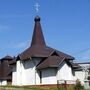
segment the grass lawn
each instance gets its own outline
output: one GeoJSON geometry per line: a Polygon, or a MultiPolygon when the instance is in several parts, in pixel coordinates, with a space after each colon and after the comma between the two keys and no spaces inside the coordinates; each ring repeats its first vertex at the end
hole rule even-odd
{"type": "Polygon", "coordinates": [[[57,89],[44,89],[36,88],[26,87],[22,87],[10,86],[0,86],[0,90],[59,90],[57,89]]]}
{"type": "MultiPolygon", "coordinates": [[[[44,89],[36,88],[26,87],[22,87],[10,86],[0,86],[0,90],[64,90],[66,89],[44,89]]],[[[67,90],[75,90],[70,88],[68,89],[67,90]]],[[[90,90],[89,88],[88,90],[90,90]]]]}

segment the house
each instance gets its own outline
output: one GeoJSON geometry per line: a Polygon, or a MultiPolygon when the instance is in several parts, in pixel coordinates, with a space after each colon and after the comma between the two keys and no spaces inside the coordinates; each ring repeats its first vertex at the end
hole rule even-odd
{"type": "MultiPolygon", "coordinates": [[[[35,23],[32,39],[30,47],[27,48],[27,49],[17,56],[16,60],[17,61],[12,63],[13,67],[12,78],[12,85],[16,85],[20,86],[25,85],[52,85],[52,86],[56,85],[58,80],[75,80],[75,77],[73,73],[73,69],[75,68],[75,64],[74,66],[73,63],[74,57],[73,57],[69,55],[59,51],[59,50],[54,49],[46,45],[46,44],[42,30],[41,24],[40,21],[40,17],[38,16],[36,16],[34,20],[35,22],[35,23]]],[[[69,83],[72,84],[74,83],[69,83]]]]}
{"type": "Polygon", "coordinates": [[[11,84],[12,80],[12,68],[9,64],[13,59],[13,57],[12,57],[8,55],[4,57],[5,58],[0,59],[0,85],[6,85],[11,84]]]}
{"type": "Polygon", "coordinates": [[[76,70],[75,68],[75,77],[80,80],[82,85],[87,89],[90,88],[90,62],[85,62],[81,63],[78,63],[80,67],[79,66],[76,70]]]}

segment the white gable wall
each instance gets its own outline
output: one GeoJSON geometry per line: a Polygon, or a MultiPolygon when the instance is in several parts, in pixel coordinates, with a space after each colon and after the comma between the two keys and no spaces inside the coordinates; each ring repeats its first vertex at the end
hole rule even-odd
{"type": "Polygon", "coordinates": [[[31,85],[35,84],[35,66],[32,60],[28,60],[24,62],[23,63],[24,68],[22,72],[23,74],[23,83],[21,84],[26,85],[31,85]]]}
{"type": "Polygon", "coordinates": [[[22,61],[17,61],[16,65],[16,69],[15,71],[15,67],[14,65],[13,69],[12,84],[15,85],[33,85],[48,84],[57,84],[57,80],[74,80],[74,76],[73,76],[71,67],[66,64],[68,63],[64,62],[60,65],[58,69],[56,68],[49,68],[43,69],[41,70],[42,74],[42,81],[40,84],[40,71],[38,70],[36,70],[36,65],[43,59],[41,58],[33,58],[28,60],[22,61]]]}
{"type": "Polygon", "coordinates": [[[40,79],[38,74],[36,70],[36,65],[40,62],[42,58],[31,58],[31,59],[23,61],[20,61],[20,60],[16,62],[16,66],[17,67],[13,66],[13,72],[12,76],[13,74],[12,79],[12,85],[20,85],[18,86],[25,85],[31,85],[40,84],[40,79]],[[15,69],[16,67],[16,71],[15,69]]]}
{"type": "Polygon", "coordinates": [[[42,84],[57,84],[56,73],[57,73],[56,69],[57,70],[56,68],[45,68],[47,69],[42,69],[41,73],[42,71],[42,84]]]}
{"type": "Polygon", "coordinates": [[[26,85],[35,85],[40,83],[40,79],[38,74],[36,70],[36,66],[41,60],[41,58],[33,58],[30,60],[24,61],[23,64],[23,69],[22,74],[23,72],[22,76],[23,74],[23,83],[21,84],[26,85]]]}
{"type": "Polygon", "coordinates": [[[86,72],[80,71],[75,71],[75,74],[76,78],[80,80],[82,85],[84,85],[85,73],[86,72]]]}
{"type": "Polygon", "coordinates": [[[72,73],[72,69],[65,61],[59,66],[57,76],[57,80],[74,80],[74,77],[72,73]]]}

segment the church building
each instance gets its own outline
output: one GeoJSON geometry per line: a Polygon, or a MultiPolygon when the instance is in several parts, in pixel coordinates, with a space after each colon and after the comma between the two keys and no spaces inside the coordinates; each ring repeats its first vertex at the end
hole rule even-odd
{"type": "MultiPolygon", "coordinates": [[[[31,43],[30,47],[27,48],[27,49],[17,56],[16,60],[17,61],[12,63],[13,68],[12,77],[12,85],[16,85],[20,86],[25,85],[56,85],[58,80],[70,80],[74,81],[75,79],[74,72],[74,68],[76,68],[76,67],[73,63],[74,57],[71,56],[62,52],[60,52],[60,51],[50,47],[46,44],[42,30],[41,24],[40,21],[40,17],[38,16],[36,16],[34,20],[35,22],[33,34],[31,43]]],[[[69,83],[72,84],[74,83],[69,83]]]]}

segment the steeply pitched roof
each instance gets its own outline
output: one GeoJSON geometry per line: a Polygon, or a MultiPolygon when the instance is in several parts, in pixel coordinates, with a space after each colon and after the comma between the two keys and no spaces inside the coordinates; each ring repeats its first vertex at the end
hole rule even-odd
{"type": "Polygon", "coordinates": [[[40,22],[40,18],[41,17],[37,16],[35,18],[35,23],[34,30],[32,38],[31,46],[35,46],[33,45],[37,46],[41,46],[45,47],[46,46],[43,34],[40,22]]]}
{"type": "Polygon", "coordinates": [[[45,42],[42,30],[40,22],[40,17],[38,16],[36,16],[34,21],[35,21],[34,31],[33,34],[31,44],[31,46],[25,50],[25,51],[18,55],[18,56],[21,60],[25,60],[31,57],[49,57],[52,53],[56,51],[56,52],[60,58],[63,57],[66,59],[72,60],[75,59],[71,56],[56,50],[47,46],[45,42]]]}
{"type": "Polygon", "coordinates": [[[43,47],[35,45],[35,46],[30,47],[24,51],[24,52],[19,55],[20,59],[23,60],[27,59],[31,57],[48,57],[54,50],[51,48],[47,47],[43,47]]]}
{"type": "Polygon", "coordinates": [[[31,57],[48,57],[53,51],[53,49],[47,46],[46,45],[42,30],[40,22],[40,17],[38,16],[36,16],[34,20],[35,22],[35,24],[32,38],[31,45],[30,47],[20,54],[19,55],[20,59],[23,60],[24,60],[31,57]]]}
{"type": "Polygon", "coordinates": [[[57,67],[61,64],[59,63],[62,63],[65,58],[63,57],[61,57],[53,55],[54,56],[50,56],[47,58],[41,63],[37,66],[37,69],[42,69],[50,67],[57,67]]]}
{"type": "Polygon", "coordinates": [[[58,57],[64,57],[66,59],[70,60],[74,60],[75,58],[70,55],[69,55],[57,50],[54,51],[60,56],[58,57]]]}

